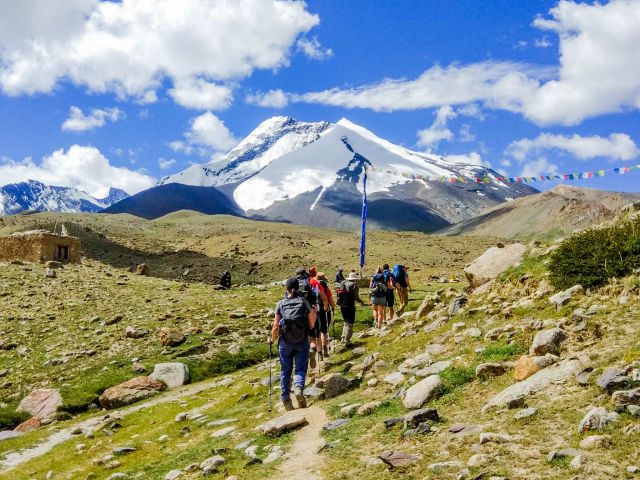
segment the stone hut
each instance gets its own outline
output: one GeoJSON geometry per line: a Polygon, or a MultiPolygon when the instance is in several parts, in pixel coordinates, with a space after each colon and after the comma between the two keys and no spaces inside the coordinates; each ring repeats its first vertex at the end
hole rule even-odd
{"type": "Polygon", "coordinates": [[[80,239],[72,236],[60,235],[43,230],[32,230],[34,231],[17,232],[9,236],[4,236],[0,237],[0,261],[5,261],[20,260],[37,263],[52,260],[67,263],[80,263],[82,255],[82,247],[80,239]]]}

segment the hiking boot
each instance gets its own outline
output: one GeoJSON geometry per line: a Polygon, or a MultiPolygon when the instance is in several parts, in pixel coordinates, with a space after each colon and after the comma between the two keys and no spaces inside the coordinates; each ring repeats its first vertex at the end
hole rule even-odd
{"type": "Polygon", "coordinates": [[[329,356],[329,351],[327,346],[324,346],[323,349],[323,356],[324,358],[328,358],[329,356]]]}
{"type": "Polygon", "coordinates": [[[298,404],[298,408],[305,408],[307,407],[306,398],[304,395],[303,390],[299,387],[295,387],[294,390],[294,395],[296,399],[298,404]]]}
{"type": "Polygon", "coordinates": [[[322,351],[319,351],[317,352],[318,356],[318,363],[322,363],[324,359],[324,355],[323,355],[322,351]]]}
{"type": "Polygon", "coordinates": [[[285,410],[288,411],[294,410],[295,408],[290,398],[285,400],[282,400],[285,410]]]}
{"type": "Polygon", "coordinates": [[[317,364],[316,363],[316,351],[315,349],[311,349],[309,352],[309,367],[310,365],[311,369],[315,369],[317,364]]]}

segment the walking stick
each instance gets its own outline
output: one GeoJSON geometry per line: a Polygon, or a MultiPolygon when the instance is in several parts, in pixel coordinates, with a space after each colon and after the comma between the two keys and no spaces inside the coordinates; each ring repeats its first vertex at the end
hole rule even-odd
{"type": "Polygon", "coordinates": [[[335,308],[332,308],[333,326],[333,351],[335,355],[336,342],[338,341],[336,340],[335,325],[336,321],[335,308]]]}
{"type": "Polygon", "coordinates": [[[268,402],[268,412],[271,412],[272,408],[272,370],[272,343],[269,343],[269,381],[268,402]]]}

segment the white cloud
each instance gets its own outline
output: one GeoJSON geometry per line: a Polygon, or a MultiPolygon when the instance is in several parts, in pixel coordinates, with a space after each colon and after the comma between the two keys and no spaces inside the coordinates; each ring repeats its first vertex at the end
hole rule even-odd
{"type": "Polygon", "coordinates": [[[253,94],[248,94],[245,99],[246,103],[257,105],[263,107],[278,108],[282,108],[288,105],[289,102],[288,95],[280,89],[275,90],[270,90],[266,93],[260,92],[253,94]]]}
{"type": "MultiPolygon", "coordinates": [[[[538,17],[533,23],[534,27],[557,34],[559,41],[559,57],[557,66],[537,67],[511,62],[488,61],[468,64],[431,67],[416,79],[385,79],[380,82],[352,88],[333,88],[328,90],[291,95],[292,101],[385,111],[422,109],[479,102],[486,108],[505,110],[519,114],[539,125],[559,124],[564,125],[575,125],[587,118],[640,108],[640,0],[612,0],[605,4],[595,3],[578,3],[562,0],[550,12],[550,18],[538,17]]],[[[547,41],[543,38],[536,45],[545,46],[547,41]]]]}
{"type": "Polygon", "coordinates": [[[169,168],[175,164],[177,160],[173,159],[167,160],[162,157],[158,158],[158,164],[160,168],[160,169],[165,170],[169,168]]]}
{"type": "Polygon", "coordinates": [[[558,174],[558,165],[549,162],[547,158],[542,157],[538,159],[525,164],[519,176],[530,177],[546,175],[554,175],[558,174]]]}
{"type": "Polygon", "coordinates": [[[512,142],[504,152],[520,162],[527,160],[531,156],[544,151],[554,150],[568,153],[578,159],[587,160],[597,157],[603,157],[612,160],[630,160],[637,157],[640,153],[635,143],[627,134],[613,133],[608,138],[599,136],[584,137],[577,134],[571,136],[557,135],[543,133],[532,139],[525,138],[512,142]]]}
{"type": "Polygon", "coordinates": [[[552,45],[550,41],[546,38],[541,38],[539,39],[535,39],[534,45],[539,48],[546,48],[551,46],[552,45]]]}
{"type": "Polygon", "coordinates": [[[476,118],[482,121],[486,118],[486,116],[477,103],[469,103],[471,104],[464,105],[456,109],[456,112],[460,115],[476,118]]]}
{"type": "Polygon", "coordinates": [[[175,87],[167,91],[176,103],[186,108],[205,110],[222,110],[229,107],[233,98],[232,91],[230,87],[213,83],[200,78],[187,78],[175,81],[175,87]]]}
{"type": "Polygon", "coordinates": [[[151,187],[157,183],[155,179],[139,171],[135,171],[122,167],[113,166],[107,158],[95,147],[87,146],[73,145],[65,152],[62,148],[43,158],[38,165],[30,157],[20,161],[4,159],[0,162],[0,176],[5,184],[25,181],[29,179],[37,180],[50,185],[73,187],[80,189],[97,198],[101,198],[107,195],[110,187],[120,188],[132,194],[151,187]]]}
{"type": "Polygon", "coordinates": [[[221,120],[208,110],[201,115],[192,119],[190,123],[190,129],[184,134],[186,141],[178,140],[169,143],[170,148],[177,152],[182,152],[186,154],[192,154],[198,146],[201,155],[206,155],[212,153],[212,151],[225,151],[229,150],[239,142],[232,133],[221,120]]]}
{"type": "MultiPolygon", "coordinates": [[[[149,103],[157,100],[156,90],[168,79],[173,82],[175,100],[202,108],[213,108],[212,103],[225,104],[227,93],[201,83],[197,79],[207,78],[207,82],[224,82],[248,76],[256,69],[276,69],[286,65],[298,39],[319,23],[319,17],[308,12],[306,3],[299,1],[257,0],[162,0],[124,0],[117,2],[93,0],[0,0],[0,89],[7,95],[49,93],[63,80],[95,92],[114,92],[121,98],[133,98],[142,103],[149,103]]],[[[315,40],[300,46],[306,54],[318,55],[323,51],[315,40]]]]}
{"type": "Polygon", "coordinates": [[[461,142],[472,142],[476,140],[476,135],[472,133],[471,134],[471,129],[470,124],[466,123],[461,126],[458,136],[458,137],[461,142]]]}
{"type": "Polygon", "coordinates": [[[492,168],[489,162],[482,159],[481,155],[476,152],[470,152],[469,154],[453,155],[448,155],[444,156],[444,159],[450,162],[455,163],[469,165],[474,165],[492,168]]]}
{"type": "Polygon", "coordinates": [[[504,167],[510,167],[511,165],[511,161],[507,159],[502,159],[501,164],[504,167]]]}
{"type": "Polygon", "coordinates": [[[333,51],[330,49],[324,49],[318,41],[316,37],[310,40],[306,38],[300,38],[297,43],[297,49],[305,54],[308,58],[316,60],[322,60],[330,57],[333,55],[333,51]]]}
{"type": "Polygon", "coordinates": [[[69,116],[62,125],[62,131],[74,131],[78,132],[83,131],[90,130],[104,126],[107,121],[115,122],[120,119],[125,118],[126,115],[116,107],[104,109],[93,109],[89,114],[85,115],[80,108],[71,105],[69,112],[69,116]]]}
{"type": "Polygon", "coordinates": [[[453,133],[446,126],[448,120],[456,117],[457,115],[451,106],[446,105],[441,107],[436,113],[436,118],[430,127],[417,132],[418,138],[418,146],[436,147],[439,142],[443,140],[453,140],[453,133]]]}

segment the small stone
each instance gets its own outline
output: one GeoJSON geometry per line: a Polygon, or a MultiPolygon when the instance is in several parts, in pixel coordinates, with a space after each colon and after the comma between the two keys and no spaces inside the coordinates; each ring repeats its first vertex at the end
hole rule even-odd
{"type": "Polygon", "coordinates": [[[509,443],[513,441],[513,439],[510,435],[495,433],[481,433],[479,438],[480,444],[495,443],[509,443]]]}
{"type": "Polygon", "coordinates": [[[600,430],[605,428],[618,419],[618,414],[614,412],[609,411],[603,407],[596,407],[588,412],[579,424],[578,431],[581,432],[593,430],[600,430]]]}
{"type": "Polygon", "coordinates": [[[530,348],[530,355],[544,355],[548,353],[557,354],[561,342],[566,339],[567,335],[565,331],[559,328],[555,328],[548,330],[544,330],[537,333],[530,348]]]}
{"type": "Polygon", "coordinates": [[[235,431],[236,427],[234,426],[229,426],[231,427],[226,427],[219,430],[218,430],[210,435],[211,438],[216,438],[224,436],[229,434],[235,431]]]}
{"type": "Polygon", "coordinates": [[[617,391],[612,394],[612,402],[616,405],[631,405],[640,406],[640,387],[632,390],[623,390],[617,391]]]}
{"type": "Polygon", "coordinates": [[[378,457],[391,468],[397,467],[417,462],[422,458],[416,455],[410,454],[406,454],[400,451],[386,450],[378,457]]]}
{"type": "Polygon", "coordinates": [[[625,369],[614,367],[608,369],[599,376],[597,380],[597,383],[600,388],[606,392],[610,393],[615,390],[624,388],[630,380],[625,369]]]}
{"type": "Polygon", "coordinates": [[[303,414],[295,413],[289,413],[271,420],[257,427],[265,435],[280,435],[286,431],[294,429],[307,423],[306,419],[303,414]]]}
{"type": "Polygon", "coordinates": [[[345,418],[343,419],[338,419],[328,424],[326,424],[323,428],[327,430],[333,430],[341,427],[349,423],[352,420],[349,418],[345,418]]]}
{"type": "Polygon", "coordinates": [[[275,461],[282,457],[284,454],[283,450],[278,449],[274,449],[265,459],[263,463],[267,464],[275,461]]]}
{"type": "Polygon", "coordinates": [[[359,407],[357,411],[358,415],[367,415],[377,409],[381,404],[382,403],[378,401],[374,401],[365,404],[360,407],[359,407]]]}
{"type": "Polygon", "coordinates": [[[506,372],[507,366],[497,363],[482,363],[476,367],[475,373],[477,377],[488,378],[502,375],[506,372]]]}
{"type": "Polygon", "coordinates": [[[214,456],[210,457],[203,461],[200,465],[201,470],[203,475],[208,475],[213,474],[218,472],[217,467],[225,463],[225,459],[219,455],[214,456]]]}
{"type": "Polygon", "coordinates": [[[636,474],[640,473],[640,467],[631,465],[626,467],[626,471],[631,474],[636,474]]]}
{"type": "Polygon", "coordinates": [[[180,477],[181,477],[183,472],[180,470],[171,470],[164,476],[164,480],[174,480],[180,477]]]}
{"type": "Polygon", "coordinates": [[[396,387],[402,383],[404,382],[405,378],[403,374],[399,372],[393,372],[385,377],[384,382],[396,387]]]}
{"type": "Polygon", "coordinates": [[[518,420],[523,419],[530,418],[536,415],[537,415],[538,411],[536,408],[527,408],[523,410],[522,410],[514,415],[514,419],[518,420]]]}
{"type": "Polygon", "coordinates": [[[124,447],[117,447],[113,449],[113,453],[116,455],[122,455],[130,453],[135,452],[137,449],[133,447],[126,446],[124,447]]]}
{"type": "Polygon", "coordinates": [[[176,416],[174,420],[177,423],[183,422],[187,420],[188,416],[189,415],[185,412],[182,412],[177,415],[176,416]]]}
{"type": "Polygon", "coordinates": [[[163,327],[160,332],[160,339],[161,343],[165,346],[177,346],[185,342],[186,340],[185,336],[177,329],[168,327],[163,327]]]}
{"type": "Polygon", "coordinates": [[[593,449],[606,447],[609,443],[609,437],[602,435],[592,435],[584,438],[580,443],[580,448],[587,450],[591,450],[593,449]]]}
{"type": "Polygon", "coordinates": [[[480,467],[490,462],[491,458],[489,455],[485,454],[475,454],[468,460],[467,465],[469,467],[480,467]]]}
{"type": "Polygon", "coordinates": [[[571,468],[575,470],[581,470],[585,467],[588,462],[587,457],[584,455],[576,455],[570,464],[571,468]]]}
{"type": "Polygon", "coordinates": [[[137,362],[132,364],[132,372],[137,373],[142,373],[146,371],[146,367],[142,364],[137,362]]]}
{"type": "Polygon", "coordinates": [[[352,404],[345,406],[341,408],[341,414],[345,416],[349,416],[356,412],[361,405],[360,403],[355,403],[357,404],[352,404]]]}
{"type": "Polygon", "coordinates": [[[406,409],[418,409],[420,408],[435,396],[438,390],[442,386],[442,381],[439,375],[432,375],[417,383],[408,389],[403,396],[403,404],[406,409]]]}

